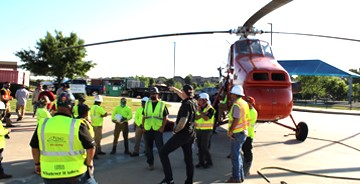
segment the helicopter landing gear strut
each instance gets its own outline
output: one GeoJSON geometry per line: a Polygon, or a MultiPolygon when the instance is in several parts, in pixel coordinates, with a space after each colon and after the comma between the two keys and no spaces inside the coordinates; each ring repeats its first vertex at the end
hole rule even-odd
{"type": "Polygon", "coordinates": [[[272,122],[276,124],[292,130],[295,131],[295,135],[297,140],[302,141],[303,141],[307,138],[308,132],[308,127],[306,123],[304,122],[299,122],[297,125],[295,122],[291,114],[290,113],[290,117],[295,126],[295,128],[291,127],[287,125],[282,124],[276,121],[272,122]]]}

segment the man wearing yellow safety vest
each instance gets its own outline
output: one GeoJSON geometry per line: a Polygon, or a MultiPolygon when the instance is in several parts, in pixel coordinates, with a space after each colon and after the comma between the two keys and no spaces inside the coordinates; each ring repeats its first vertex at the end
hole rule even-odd
{"type": "Polygon", "coordinates": [[[252,144],[255,134],[254,128],[257,120],[257,116],[258,114],[254,106],[255,106],[255,100],[253,97],[249,96],[248,95],[245,99],[246,102],[248,103],[249,107],[250,118],[248,130],[248,135],[246,140],[242,147],[242,148],[244,159],[243,163],[244,175],[246,177],[250,176],[250,170],[253,158],[252,148],[253,148],[252,144]]]}
{"type": "Polygon", "coordinates": [[[96,152],[94,158],[97,159],[98,159],[98,155],[105,155],[106,153],[101,150],[101,143],[102,135],[103,123],[104,119],[102,119],[108,115],[107,113],[101,105],[101,104],[103,101],[103,99],[101,95],[97,95],[94,100],[94,105],[91,106],[90,111],[90,115],[93,128],[94,132],[94,137],[96,144],[96,152]]]}
{"type": "Polygon", "coordinates": [[[213,164],[211,156],[209,149],[210,137],[211,139],[212,131],[214,126],[215,116],[215,112],[214,108],[210,105],[210,101],[209,96],[207,93],[201,93],[200,95],[199,93],[198,104],[198,109],[195,116],[195,123],[196,135],[199,154],[198,152],[199,162],[195,167],[198,168],[208,168],[212,166],[213,164]]]}
{"type": "Polygon", "coordinates": [[[243,162],[242,160],[241,149],[246,139],[247,135],[247,131],[249,116],[249,107],[246,101],[241,98],[244,96],[244,92],[242,86],[236,85],[231,88],[230,94],[230,99],[232,100],[233,104],[228,115],[229,120],[228,125],[228,134],[230,138],[231,142],[231,153],[232,171],[232,175],[230,179],[225,182],[227,183],[240,183],[244,181],[243,162]]]}
{"type": "Polygon", "coordinates": [[[114,135],[113,146],[112,150],[110,154],[115,154],[116,152],[116,148],[117,146],[120,133],[122,130],[123,135],[124,145],[124,154],[128,154],[129,155],[131,154],[129,150],[128,139],[129,128],[128,127],[128,122],[132,117],[132,111],[130,107],[126,105],[126,98],[121,98],[120,103],[120,105],[116,106],[114,109],[112,113],[112,122],[115,123],[114,135]]]}
{"type": "Polygon", "coordinates": [[[149,98],[147,97],[143,97],[141,100],[141,107],[138,108],[135,113],[134,123],[135,129],[135,141],[134,150],[131,154],[131,157],[135,157],[139,156],[140,146],[141,139],[144,132],[143,133],[142,120],[143,115],[142,115],[145,105],[149,98]]]}
{"type": "MultiPolygon", "coordinates": [[[[2,123],[0,123],[0,179],[12,178],[12,175],[8,174],[5,173],[1,163],[3,158],[2,154],[4,150],[5,146],[5,139],[9,139],[10,138],[8,134],[10,133],[10,128],[9,130],[3,127],[2,123]]],[[[2,113],[2,111],[5,111],[6,107],[4,103],[0,101],[0,113],[2,113]]]]}
{"type": "Polygon", "coordinates": [[[36,128],[31,140],[30,145],[32,148],[32,154],[35,165],[35,172],[41,175],[45,184],[55,183],[88,184],[97,184],[93,176],[93,157],[95,153],[95,143],[84,123],[83,124],[81,119],[73,119],[71,116],[72,109],[75,99],[72,93],[64,92],[57,98],[58,111],[54,117],[44,119],[44,121],[40,122],[36,128]]]}
{"type": "Polygon", "coordinates": [[[149,170],[154,170],[154,163],[153,146],[154,141],[159,152],[164,145],[163,138],[163,134],[169,112],[164,101],[159,100],[159,91],[155,86],[150,89],[150,99],[146,102],[143,113],[142,126],[144,129],[144,135],[146,143],[146,152],[148,167],[149,170]]]}
{"type": "Polygon", "coordinates": [[[13,125],[11,120],[10,117],[11,116],[10,109],[10,101],[14,98],[11,96],[10,85],[11,87],[10,82],[6,82],[3,84],[3,88],[1,90],[0,100],[5,104],[6,109],[1,114],[1,119],[2,117],[4,122],[5,120],[6,126],[7,127],[13,127],[16,125],[13,125]]]}

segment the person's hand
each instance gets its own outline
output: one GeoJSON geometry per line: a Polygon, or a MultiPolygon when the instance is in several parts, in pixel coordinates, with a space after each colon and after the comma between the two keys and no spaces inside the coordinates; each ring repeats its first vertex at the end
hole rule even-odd
{"type": "Polygon", "coordinates": [[[158,131],[161,133],[163,133],[165,128],[166,127],[160,127],[160,129],[158,131]]]}
{"type": "Polygon", "coordinates": [[[40,175],[41,171],[40,163],[38,166],[36,163],[35,168],[35,173],[39,175],[40,175]]]}
{"type": "Polygon", "coordinates": [[[87,171],[90,177],[93,177],[94,171],[94,166],[93,165],[91,166],[88,165],[88,170],[87,171]]]}

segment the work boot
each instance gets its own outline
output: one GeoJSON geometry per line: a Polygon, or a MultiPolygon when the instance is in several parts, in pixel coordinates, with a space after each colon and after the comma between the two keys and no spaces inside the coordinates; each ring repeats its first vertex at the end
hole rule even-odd
{"type": "Polygon", "coordinates": [[[115,154],[116,152],[116,146],[113,146],[112,151],[111,150],[110,154],[115,154]]]}
{"type": "Polygon", "coordinates": [[[252,161],[247,161],[249,162],[244,162],[243,165],[244,176],[247,177],[251,176],[250,175],[250,170],[252,163],[252,161]]]}

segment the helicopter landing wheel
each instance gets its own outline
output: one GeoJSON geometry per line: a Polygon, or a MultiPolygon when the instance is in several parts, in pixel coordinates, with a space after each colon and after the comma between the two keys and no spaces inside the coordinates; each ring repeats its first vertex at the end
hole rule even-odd
{"type": "Polygon", "coordinates": [[[308,133],[308,127],[306,123],[304,122],[300,122],[296,127],[296,139],[300,141],[304,141],[307,137],[308,133]]]}

